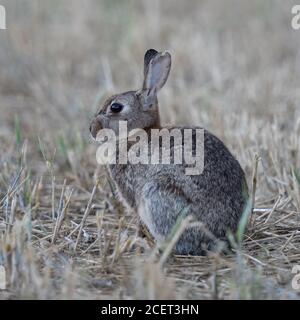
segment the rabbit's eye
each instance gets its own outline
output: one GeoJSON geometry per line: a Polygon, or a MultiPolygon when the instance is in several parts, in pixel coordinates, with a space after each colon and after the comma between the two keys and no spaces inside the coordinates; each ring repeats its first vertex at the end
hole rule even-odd
{"type": "Polygon", "coordinates": [[[119,103],[113,103],[110,107],[111,112],[116,113],[118,113],[122,111],[123,107],[123,105],[119,103]]]}

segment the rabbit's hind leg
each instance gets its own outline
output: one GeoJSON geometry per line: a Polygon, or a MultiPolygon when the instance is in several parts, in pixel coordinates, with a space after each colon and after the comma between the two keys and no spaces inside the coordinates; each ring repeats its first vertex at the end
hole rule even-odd
{"type": "MultiPolygon", "coordinates": [[[[174,192],[170,192],[166,186],[152,181],[153,182],[147,184],[143,189],[141,198],[139,199],[138,212],[141,219],[157,242],[160,244],[164,243],[170,236],[176,223],[183,215],[193,214],[191,201],[186,197],[185,197],[183,192],[174,192]]],[[[175,253],[182,255],[204,255],[206,250],[210,250],[214,242],[214,239],[197,227],[188,227],[183,233],[176,244],[174,249],[175,253]]]]}

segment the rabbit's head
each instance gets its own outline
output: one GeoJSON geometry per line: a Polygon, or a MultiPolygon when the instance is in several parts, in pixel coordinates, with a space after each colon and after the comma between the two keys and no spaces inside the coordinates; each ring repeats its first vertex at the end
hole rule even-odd
{"type": "Polygon", "coordinates": [[[117,135],[119,126],[119,121],[127,121],[127,127],[129,131],[133,129],[142,128],[140,129],[156,128],[160,126],[157,95],[158,91],[163,87],[167,80],[171,66],[171,55],[167,52],[158,52],[154,49],[150,49],[145,53],[144,60],[144,81],[141,89],[137,91],[130,91],[112,96],[107,100],[97,113],[89,128],[93,138],[96,138],[98,132],[102,129],[112,129],[117,135]]]}

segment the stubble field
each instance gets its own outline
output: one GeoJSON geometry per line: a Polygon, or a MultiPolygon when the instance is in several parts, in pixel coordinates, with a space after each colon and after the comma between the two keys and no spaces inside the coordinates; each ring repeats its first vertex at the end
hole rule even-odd
{"type": "Polygon", "coordinates": [[[7,11],[8,29],[0,31],[0,265],[6,266],[7,290],[0,291],[0,299],[132,299],[136,298],[231,299],[299,299],[300,293],[292,287],[292,268],[300,263],[300,32],[290,28],[292,1],[266,0],[240,1],[236,0],[146,1],[99,1],[1,0],[7,11]],[[139,88],[141,84],[144,51],[152,47],[161,50],[169,49],[174,60],[170,77],[159,97],[162,123],[202,125],[222,139],[239,161],[245,171],[251,195],[255,195],[254,211],[242,241],[231,255],[215,254],[204,257],[184,257],[165,254],[158,256],[154,254],[155,246],[148,238],[142,236],[138,229],[137,217],[126,212],[116,196],[114,187],[103,167],[96,165],[96,146],[89,137],[89,123],[98,107],[110,94],[139,88]]]}

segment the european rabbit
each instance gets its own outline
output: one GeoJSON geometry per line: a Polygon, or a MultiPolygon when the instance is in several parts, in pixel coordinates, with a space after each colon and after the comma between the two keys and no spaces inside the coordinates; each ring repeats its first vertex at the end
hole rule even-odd
{"type": "MultiPolygon", "coordinates": [[[[116,185],[118,192],[127,205],[136,211],[157,242],[164,241],[170,234],[176,222],[181,215],[192,215],[196,221],[201,221],[205,229],[194,226],[187,228],[181,236],[174,249],[175,253],[183,255],[201,255],[215,248],[218,240],[226,240],[227,231],[235,232],[248,199],[247,186],[244,173],[239,163],[232,155],[222,141],[209,132],[204,130],[204,169],[201,175],[185,175],[186,164],[113,164],[109,165],[109,172],[116,185]]],[[[157,96],[158,91],[163,87],[167,80],[171,66],[171,55],[167,52],[160,53],[153,49],[146,51],[144,59],[144,80],[141,90],[122,93],[110,97],[96,115],[90,127],[91,134],[95,139],[100,129],[109,128],[117,132],[118,121],[127,121],[129,130],[140,128],[144,129],[149,135],[149,144],[151,140],[149,131],[154,128],[161,128],[157,96]]],[[[183,127],[181,131],[188,127],[183,127]]]]}

